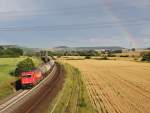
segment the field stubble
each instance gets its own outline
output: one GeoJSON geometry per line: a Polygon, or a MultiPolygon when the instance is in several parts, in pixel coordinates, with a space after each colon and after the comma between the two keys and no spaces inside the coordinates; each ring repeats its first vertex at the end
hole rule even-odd
{"type": "Polygon", "coordinates": [[[143,63],[127,61],[107,61],[87,60],[69,61],[71,60],[67,61],[64,62],[66,62],[80,69],[80,70],[84,76],[84,80],[86,84],[91,100],[91,101],[99,113],[149,113],[150,104],[150,64],[148,63],[143,63]]]}

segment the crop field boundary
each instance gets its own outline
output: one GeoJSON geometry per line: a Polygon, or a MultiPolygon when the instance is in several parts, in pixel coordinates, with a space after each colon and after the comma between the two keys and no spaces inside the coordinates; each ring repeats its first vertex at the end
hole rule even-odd
{"type": "Polygon", "coordinates": [[[118,61],[110,60],[105,61],[103,60],[99,61],[95,60],[82,60],[74,61],[64,60],[63,62],[67,63],[79,69],[80,69],[81,72],[83,76],[83,81],[85,82],[89,96],[90,97],[91,103],[94,107],[95,112],[100,113],[149,113],[148,107],[149,108],[150,107],[149,103],[150,99],[150,86],[149,88],[150,82],[149,84],[150,76],[150,65],[147,63],[142,62],[124,61],[116,60],[118,61]]]}
{"type": "Polygon", "coordinates": [[[64,63],[61,62],[61,65],[63,65],[66,71],[65,83],[63,84],[63,88],[56,97],[51,104],[50,103],[49,109],[47,113],[96,113],[90,101],[90,99],[86,89],[85,85],[82,80],[82,76],[80,72],[77,68],[75,68],[68,64],[64,63]]]}

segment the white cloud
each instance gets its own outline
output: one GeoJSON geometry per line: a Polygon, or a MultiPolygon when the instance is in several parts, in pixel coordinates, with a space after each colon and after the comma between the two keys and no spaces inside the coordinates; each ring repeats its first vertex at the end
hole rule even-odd
{"type": "Polygon", "coordinates": [[[136,1],[131,4],[134,6],[140,8],[144,8],[148,6],[149,8],[150,2],[149,0],[134,0],[136,1]]]}
{"type": "Polygon", "coordinates": [[[104,38],[100,37],[102,38],[89,38],[89,43],[97,45],[104,45],[102,46],[111,45],[120,45],[124,43],[122,42],[126,42],[126,39],[120,39],[119,37],[113,38],[104,38]]]}
{"type": "Polygon", "coordinates": [[[4,42],[4,40],[0,40],[0,45],[6,45],[13,44],[5,40],[4,42]]]}
{"type": "Polygon", "coordinates": [[[150,43],[150,38],[148,37],[144,37],[143,40],[145,43],[148,42],[150,43]]]}
{"type": "Polygon", "coordinates": [[[24,18],[24,17],[29,18],[32,16],[31,13],[27,14],[26,12],[27,12],[38,9],[38,5],[35,1],[31,0],[0,0],[0,21],[9,21],[16,20],[24,18]]]}

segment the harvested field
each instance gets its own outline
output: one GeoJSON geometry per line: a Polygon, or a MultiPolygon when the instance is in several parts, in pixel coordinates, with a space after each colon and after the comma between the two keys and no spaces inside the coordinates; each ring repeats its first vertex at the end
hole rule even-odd
{"type": "Polygon", "coordinates": [[[84,78],[89,94],[91,101],[97,110],[98,113],[149,113],[150,104],[150,64],[148,63],[143,63],[127,61],[114,61],[110,60],[106,61],[90,60],[80,60],[72,61],[68,60],[70,61],[64,61],[66,62],[80,69],[80,70],[84,76],[84,78]]]}

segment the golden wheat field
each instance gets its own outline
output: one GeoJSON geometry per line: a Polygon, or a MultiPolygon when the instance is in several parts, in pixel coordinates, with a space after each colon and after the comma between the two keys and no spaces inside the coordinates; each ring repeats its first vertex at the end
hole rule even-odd
{"type": "Polygon", "coordinates": [[[100,113],[150,113],[150,64],[148,63],[143,63],[127,61],[116,61],[110,60],[106,61],[90,60],[68,60],[64,61],[66,62],[80,69],[80,70],[84,76],[84,80],[88,90],[91,101],[95,108],[100,113]]]}

